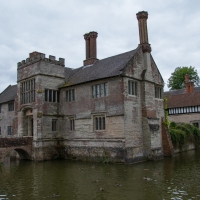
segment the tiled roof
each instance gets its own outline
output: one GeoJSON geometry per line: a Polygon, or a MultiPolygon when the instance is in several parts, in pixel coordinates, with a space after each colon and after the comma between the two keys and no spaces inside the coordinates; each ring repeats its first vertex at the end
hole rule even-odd
{"type": "Polygon", "coordinates": [[[127,63],[134,55],[138,49],[136,49],[131,51],[114,56],[106,58],[101,60],[97,60],[94,64],[85,66],[72,70],[69,68],[66,69],[66,84],[63,86],[69,86],[82,83],[91,81],[119,75],[121,70],[125,67],[127,63]]]}
{"type": "Polygon", "coordinates": [[[0,95],[0,104],[14,100],[17,94],[17,85],[9,85],[0,95]]]}
{"type": "Polygon", "coordinates": [[[164,95],[167,99],[167,104],[168,108],[175,108],[180,107],[195,106],[200,105],[200,87],[195,87],[193,93],[187,93],[186,94],[185,89],[176,90],[172,91],[164,92],[164,95]]]}

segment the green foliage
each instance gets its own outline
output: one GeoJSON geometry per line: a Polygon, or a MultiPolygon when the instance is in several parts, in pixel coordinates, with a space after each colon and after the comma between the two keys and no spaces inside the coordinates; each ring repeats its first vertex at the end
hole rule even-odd
{"type": "Polygon", "coordinates": [[[168,98],[164,97],[164,102],[165,116],[165,122],[164,122],[167,127],[168,125],[169,127],[170,123],[168,115],[168,111],[166,110],[167,108],[167,99],[168,98]]]}
{"type": "Polygon", "coordinates": [[[108,164],[109,160],[109,156],[107,152],[105,151],[104,150],[102,157],[101,161],[102,161],[103,164],[108,164]]]}
{"type": "Polygon", "coordinates": [[[164,109],[167,109],[167,98],[165,96],[163,100],[164,100],[164,109]]]}
{"type": "Polygon", "coordinates": [[[190,66],[191,67],[177,67],[174,72],[173,72],[168,80],[167,86],[172,90],[180,89],[184,88],[185,84],[184,79],[185,81],[185,75],[188,74],[189,76],[190,81],[194,82],[195,87],[200,85],[200,79],[198,75],[197,71],[194,67],[190,66]]]}
{"type": "Polygon", "coordinates": [[[168,111],[165,111],[165,125],[169,126],[170,124],[169,118],[168,115],[168,111]]]}
{"type": "Polygon", "coordinates": [[[169,129],[170,128],[172,128],[172,129],[177,127],[177,124],[175,122],[171,122],[170,125],[169,129]]]}
{"type": "Polygon", "coordinates": [[[200,143],[200,130],[196,127],[190,124],[182,123],[176,124],[175,122],[171,122],[169,128],[170,133],[172,141],[173,144],[177,146],[181,147],[188,142],[194,142],[196,144],[200,143]]]}

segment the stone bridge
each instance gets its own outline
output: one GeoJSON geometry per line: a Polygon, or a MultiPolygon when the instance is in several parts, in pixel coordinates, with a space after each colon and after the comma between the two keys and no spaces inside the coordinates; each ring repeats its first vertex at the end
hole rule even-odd
{"type": "Polygon", "coordinates": [[[14,138],[0,138],[0,160],[3,160],[5,156],[13,150],[15,150],[19,155],[21,159],[27,159],[32,160],[32,144],[33,138],[31,137],[18,137],[14,138]]]}

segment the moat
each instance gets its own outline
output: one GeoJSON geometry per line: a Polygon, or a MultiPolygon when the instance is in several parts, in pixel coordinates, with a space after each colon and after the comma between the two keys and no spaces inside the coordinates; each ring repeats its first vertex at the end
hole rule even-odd
{"type": "Polygon", "coordinates": [[[18,160],[14,160],[6,159],[1,167],[0,176],[0,200],[9,199],[24,200],[33,199],[37,200],[44,199],[51,199],[53,198],[63,200],[67,199],[72,200],[134,200],[142,200],[151,199],[155,200],[180,199],[200,199],[200,150],[196,151],[191,151],[175,155],[173,158],[168,158],[155,162],[151,161],[147,162],[139,163],[132,165],[125,165],[94,163],[65,160],[60,160],[41,162],[37,162],[18,160]]]}

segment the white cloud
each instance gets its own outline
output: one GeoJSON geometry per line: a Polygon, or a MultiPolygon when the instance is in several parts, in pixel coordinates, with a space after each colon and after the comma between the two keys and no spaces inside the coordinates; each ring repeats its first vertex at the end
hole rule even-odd
{"type": "Polygon", "coordinates": [[[200,51],[199,46],[200,41],[199,34],[200,14],[198,9],[200,4],[198,0],[188,1],[190,0],[162,0],[147,1],[137,0],[100,0],[102,1],[87,0],[83,1],[79,0],[68,1],[60,0],[49,0],[21,1],[5,0],[1,2],[0,13],[0,72],[3,77],[0,81],[0,91],[4,90],[8,85],[16,83],[17,62],[27,58],[30,52],[37,51],[58,57],[62,57],[66,59],[66,66],[75,68],[81,66],[85,56],[85,43],[83,37],[84,33],[91,31],[97,31],[99,34],[97,41],[97,57],[100,59],[128,51],[137,47],[139,41],[138,26],[136,16],[137,12],[143,10],[148,11],[149,15],[148,23],[149,41],[153,49],[152,54],[157,65],[166,83],[170,75],[177,66],[195,66],[199,73],[200,60],[199,55],[200,51]]]}

